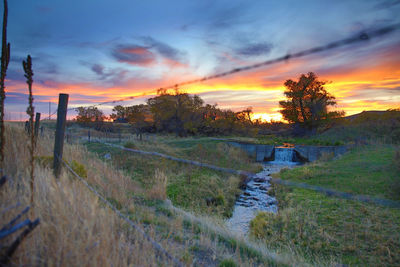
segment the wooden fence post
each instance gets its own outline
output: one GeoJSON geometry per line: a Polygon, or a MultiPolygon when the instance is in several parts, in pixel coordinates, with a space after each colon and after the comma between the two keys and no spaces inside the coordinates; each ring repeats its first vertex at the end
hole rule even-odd
{"type": "Polygon", "coordinates": [[[40,121],[41,113],[36,112],[35,122],[34,126],[34,130],[35,142],[37,141],[39,132],[40,121]]]}
{"type": "Polygon", "coordinates": [[[67,94],[59,94],[59,100],[57,114],[57,118],[55,138],[54,151],[54,158],[53,165],[54,173],[57,179],[59,176],[61,171],[61,167],[63,150],[64,138],[66,122],[67,109],[68,103],[68,99],[69,95],[67,94]]]}
{"type": "Polygon", "coordinates": [[[90,128],[88,131],[88,143],[92,142],[91,141],[91,137],[90,128]]]}

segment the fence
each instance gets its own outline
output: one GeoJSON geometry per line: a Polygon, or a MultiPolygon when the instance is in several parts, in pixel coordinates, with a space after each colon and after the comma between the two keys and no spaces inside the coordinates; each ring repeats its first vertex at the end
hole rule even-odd
{"type": "MultiPolygon", "coordinates": [[[[39,218],[32,221],[30,219],[26,219],[21,222],[17,222],[26,214],[27,214],[31,207],[27,206],[27,207],[23,209],[20,213],[9,222],[3,226],[0,230],[0,240],[6,239],[6,238],[23,229],[25,230],[18,235],[10,245],[6,246],[2,245],[0,248],[3,250],[0,256],[0,266],[4,266],[8,265],[11,258],[14,253],[18,247],[27,236],[31,232],[38,226],[40,222],[39,218]]],[[[15,205],[9,207],[1,212],[7,212],[13,209],[20,207],[20,202],[15,205]]],[[[0,180],[0,189],[7,181],[7,177],[3,176],[0,180]]]]}

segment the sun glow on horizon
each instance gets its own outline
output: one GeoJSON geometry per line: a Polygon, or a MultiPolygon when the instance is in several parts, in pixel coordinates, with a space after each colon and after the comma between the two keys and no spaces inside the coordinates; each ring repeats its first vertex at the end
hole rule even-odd
{"type": "Polygon", "coordinates": [[[252,116],[252,120],[261,120],[261,122],[284,122],[283,119],[282,115],[279,113],[253,113],[252,116]]]}

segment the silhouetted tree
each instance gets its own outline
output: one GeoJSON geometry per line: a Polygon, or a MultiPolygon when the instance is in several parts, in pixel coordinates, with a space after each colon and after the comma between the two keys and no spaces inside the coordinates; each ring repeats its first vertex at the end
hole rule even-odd
{"type": "Polygon", "coordinates": [[[116,105],[112,110],[113,113],[110,116],[110,118],[115,120],[118,119],[123,119],[121,120],[127,119],[127,108],[121,105],[116,105]]]}
{"type": "Polygon", "coordinates": [[[282,109],[280,111],[283,116],[283,118],[292,123],[298,123],[314,131],[320,125],[323,120],[344,116],[344,111],[328,111],[328,106],[332,106],[336,105],[335,97],[326,91],[324,86],[327,82],[318,80],[318,77],[312,72],[310,72],[306,75],[302,74],[298,81],[286,80],[284,84],[286,88],[284,93],[288,100],[280,101],[279,103],[282,109]]]}
{"type": "Polygon", "coordinates": [[[147,131],[148,132],[152,128],[153,120],[151,112],[150,114],[150,109],[148,105],[140,104],[141,105],[137,105],[126,107],[125,108],[125,113],[127,121],[132,125],[132,128],[136,134],[140,137],[140,140],[142,140],[142,134],[147,131]]]}
{"type": "Polygon", "coordinates": [[[171,94],[161,91],[159,95],[153,98],[150,98],[147,102],[151,112],[153,115],[155,127],[160,131],[175,132],[177,136],[185,136],[189,133],[196,133],[202,122],[202,116],[201,109],[204,101],[198,96],[190,96],[189,94],[176,91],[175,94],[171,94]]]}
{"type": "Polygon", "coordinates": [[[96,122],[102,122],[106,118],[102,111],[100,110],[96,107],[79,107],[75,109],[78,113],[78,114],[76,118],[77,122],[85,123],[96,122]]]}

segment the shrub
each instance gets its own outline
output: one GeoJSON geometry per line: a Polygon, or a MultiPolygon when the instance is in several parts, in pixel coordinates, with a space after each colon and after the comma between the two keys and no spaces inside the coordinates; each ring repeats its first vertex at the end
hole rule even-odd
{"type": "Polygon", "coordinates": [[[215,201],[216,205],[225,205],[225,198],[223,194],[221,193],[220,193],[215,197],[215,201]]]}
{"type": "Polygon", "coordinates": [[[222,260],[218,266],[221,267],[235,267],[237,266],[236,262],[232,259],[226,259],[222,260]]]}
{"type": "Polygon", "coordinates": [[[74,160],[73,159],[70,163],[71,168],[81,177],[83,178],[87,178],[87,171],[84,165],[74,160]]]}
{"type": "Polygon", "coordinates": [[[135,144],[132,142],[128,142],[124,144],[125,149],[126,148],[135,149],[137,148],[135,144]]]}
{"type": "Polygon", "coordinates": [[[54,157],[52,156],[39,156],[35,157],[35,159],[39,164],[41,166],[45,168],[51,168],[53,163],[54,157]]]}

